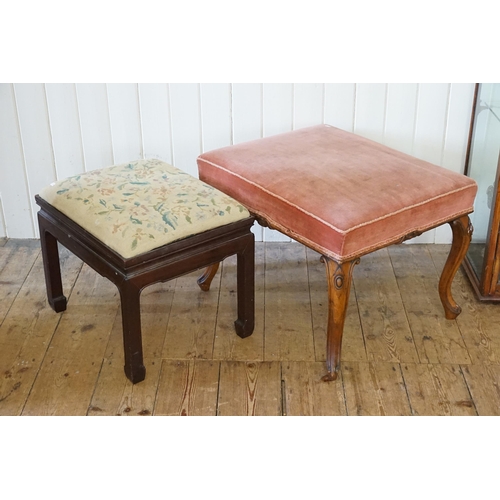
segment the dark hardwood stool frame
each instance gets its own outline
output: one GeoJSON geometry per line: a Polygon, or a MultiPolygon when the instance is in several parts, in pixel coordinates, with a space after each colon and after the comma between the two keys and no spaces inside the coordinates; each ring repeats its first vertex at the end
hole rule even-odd
{"type": "MultiPolygon", "coordinates": [[[[250,217],[167,244],[145,253],[126,259],[114,251],[43,199],[36,195],[36,203],[41,207],[38,217],[48,301],[54,312],[66,311],[67,300],[63,293],[58,248],[58,242],[68,249],[98,273],[115,284],[119,290],[121,305],[125,364],[124,368],[127,378],[134,384],[144,380],[146,372],[143,362],[140,305],[140,293],[146,286],[166,281],[219,262],[231,255],[237,254],[237,318],[235,322],[236,332],[242,339],[252,334],[254,327],[254,236],[251,230],[255,218],[250,217]]],[[[202,275],[197,282],[205,292],[213,276],[202,275]]]]}

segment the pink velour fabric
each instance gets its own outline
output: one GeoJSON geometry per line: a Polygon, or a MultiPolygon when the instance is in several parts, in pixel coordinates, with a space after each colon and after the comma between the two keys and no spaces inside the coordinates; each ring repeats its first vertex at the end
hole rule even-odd
{"type": "Polygon", "coordinates": [[[270,225],[323,254],[340,262],[347,261],[396,242],[413,232],[420,233],[473,211],[473,204],[477,189],[476,183],[468,177],[415,158],[354,134],[326,125],[320,125],[219,149],[202,154],[197,160],[200,178],[204,181],[239,201],[255,214],[266,220],[270,225]]]}

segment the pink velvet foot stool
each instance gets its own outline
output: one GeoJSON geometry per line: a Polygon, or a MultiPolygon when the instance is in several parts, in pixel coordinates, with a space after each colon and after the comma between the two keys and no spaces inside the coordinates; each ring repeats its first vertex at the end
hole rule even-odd
{"type": "MultiPolygon", "coordinates": [[[[439,281],[439,294],[447,319],[454,319],[462,311],[451,296],[452,281],[467,251],[472,235],[472,227],[468,214],[472,212],[477,186],[471,179],[348,132],[326,125],[320,125],[219,149],[202,154],[197,160],[200,179],[239,201],[256,217],[260,224],[279,230],[321,254],[327,270],[329,305],[327,335],[327,372],[323,380],[336,380],[340,365],[342,337],[353,269],[363,255],[417,236],[426,231],[446,223],[451,225],[453,236],[452,247],[439,281]]],[[[212,277],[218,268],[216,263],[205,274],[212,277]]]]}

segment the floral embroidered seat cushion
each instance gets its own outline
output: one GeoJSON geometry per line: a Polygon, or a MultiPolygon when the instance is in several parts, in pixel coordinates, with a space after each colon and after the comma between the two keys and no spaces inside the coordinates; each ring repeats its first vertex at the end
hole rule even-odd
{"type": "Polygon", "coordinates": [[[131,258],[172,242],[249,217],[247,209],[228,196],[188,174],[160,160],[148,159],[108,167],[58,181],[43,189],[38,195],[124,258],[131,258]]]}

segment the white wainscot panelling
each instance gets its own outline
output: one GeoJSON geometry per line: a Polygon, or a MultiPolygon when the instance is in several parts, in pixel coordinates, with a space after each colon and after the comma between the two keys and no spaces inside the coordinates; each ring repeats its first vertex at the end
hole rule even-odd
{"type": "Polygon", "coordinates": [[[16,106],[12,84],[0,83],[0,210],[0,237],[29,238],[35,236],[34,221],[32,215],[32,209],[30,201],[31,196],[27,182],[23,152],[19,130],[16,106]]]}
{"type": "Polygon", "coordinates": [[[441,165],[442,160],[445,132],[447,122],[448,100],[450,84],[419,84],[417,111],[417,117],[414,141],[413,155],[417,157],[435,164],[441,165]]]}
{"type": "Polygon", "coordinates": [[[16,98],[20,131],[23,147],[31,205],[31,214],[34,222],[35,236],[39,237],[38,226],[35,222],[37,209],[33,197],[43,188],[56,180],[56,175],[51,134],[48,115],[45,88],[44,84],[14,84],[16,98]]]}
{"type": "Polygon", "coordinates": [[[291,131],[293,126],[293,85],[286,83],[265,83],[263,86],[263,136],[268,137],[274,135],[291,131]]]}
{"type": "Polygon", "coordinates": [[[354,123],[354,110],[356,86],[354,83],[325,83],[324,122],[335,127],[351,132],[353,131],[354,123]]]}
{"type": "Polygon", "coordinates": [[[261,138],[263,134],[262,127],[262,84],[246,83],[238,83],[232,85],[233,132],[233,143],[236,144],[256,139],[261,138]]]}
{"type": "Polygon", "coordinates": [[[324,85],[315,83],[299,83],[294,85],[294,129],[298,129],[316,125],[323,123],[324,97],[324,85]]]}
{"type": "Polygon", "coordinates": [[[145,158],[155,158],[160,159],[170,164],[173,164],[172,145],[172,134],[170,118],[171,114],[170,111],[169,92],[168,85],[164,83],[156,84],[139,84],[139,90],[141,117],[141,124],[143,137],[144,155],[145,158]]]}
{"type": "Polygon", "coordinates": [[[208,84],[201,84],[201,109],[202,131],[202,148],[203,152],[231,145],[232,141],[231,116],[231,93],[229,84],[210,83],[208,84]]]}
{"type": "Polygon", "coordinates": [[[90,171],[114,164],[114,159],[109,114],[107,90],[106,84],[102,83],[80,83],[76,85],[76,90],[83,146],[83,153],[85,164],[85,171],[90,171]]]}
{"type": "Polygon", "coordinates": [[[138,92],[138,85],[126,83],[114,83],[107,85],[109,112],[110,119],[112,142],[115,163],[119,164],[134,160],[143,159],[142,135],[141,128],[138,92]]]}
{"type": "Polygon", "coordinates": [[[46,84],[47,104],[54,151],[54,155],[57,177],[60,180],[80,173],[84,171],[84,165],[82,140],[75,84],[63,83],[65,84],[52,84],[46,84]]]}
{"type": "MultiPolygon", "coordinates": [[[[197,177],[196,158],[201,152],[324,122],[369,138],[458,172],[462,172],[468,133],[474,84],[356,84],[352,83],[304,84],[281,83],[159,84],[0,84],[0,188],[0,236],[27,238],[37,236],[35,195],[41,188],[60,177],[144,157],[159,157],[197,177]]],[[[448,227],[427,233],[413,242],[449,242],[451,238],[448,227]]],[[[255,226],[256,240],[289,241],[287,236],[255,226]]]]}
{"type": "Polygon", "coordinates": [[[412,154],[414,131],[415,133],[415,122],[418,84],[388,84],[386,114],[385,122],[384,143],[388,146],[408,154],[412,154]]]}
{"type": "Polygon", "coordinates": [[[183,170],[194,176],[198,176],[196,160],[201,152],[201,129],[200,106],[200,89],[199,84],[170,84],[170,102],[173,144],[173,160],[174,166],[183,170]]]}
{"type": "Polygon", "coordinates": [[[386,100],[387,84],[377,83],[362,83],[356,85],[355,117],[354,130],[355,133],[372,140],[383,143],[384,141],[384,131],[386,104],[386,100]]]}

